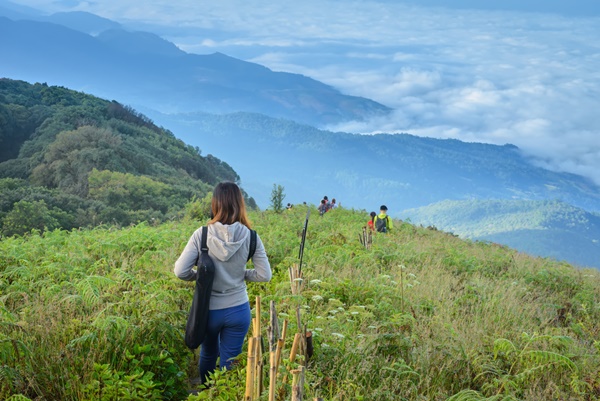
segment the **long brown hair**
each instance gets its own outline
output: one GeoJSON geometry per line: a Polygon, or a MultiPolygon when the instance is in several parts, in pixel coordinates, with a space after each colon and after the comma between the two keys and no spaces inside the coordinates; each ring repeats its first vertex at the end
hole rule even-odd
{"type": "Polygon", "coordinates": [[[250,228],[251,224],[248,218],[244,199],[240,189],[234,182],[221,182],[214,188],[211,204],[212,211],[214,217],[210,220],[208,224],[212,224],[216,222],[229,225],[238,222],[250,228]]]}

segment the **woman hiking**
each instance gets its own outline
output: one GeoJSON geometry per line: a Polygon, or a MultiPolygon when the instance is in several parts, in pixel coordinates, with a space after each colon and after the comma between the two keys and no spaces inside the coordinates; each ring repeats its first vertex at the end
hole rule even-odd
{"type": "MultiPolygon", "coordinates": [[[[229,369],[235,358],[241,353],[244,340],[251,322],[251,311],[245,281],[264,282],[270,281],[272,273],[265,249],[260,237],[256,236],[256,248],[252,259],[255,269],[245,269],[249,253],[251,238],[250,224],[241,190],[234,182],[222,182],[215,187],[211,204],[213,218],[208,222],[207,239],[209,254],[215,266],[215,273],[210,301],[206,336],[201,346],[199,365],[200,380],[204,385],[209,374],[215,370],[217,358],[220,357],[220,368],[229,369]]],[[[176,263],[174,271],[177,277],[183,280],[192,281],[196,280],[196,273],[193,269],[201,249],[202,226],[194,232],[176,263]]]]}

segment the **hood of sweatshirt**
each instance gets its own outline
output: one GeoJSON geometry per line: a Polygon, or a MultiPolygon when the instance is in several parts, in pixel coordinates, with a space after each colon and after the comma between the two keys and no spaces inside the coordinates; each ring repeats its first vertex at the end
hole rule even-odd
{"type": "Polygon", "coordinates": [[[224,225],[219,222],[217,222],[208,226],[209,234],[207,241],[207,245],[210,250],[211,254],[221,261],[228,261],[240,248],[243,245],[250,234],[250,230],[245,226],[239,222],[229,225],[224,225]]]}

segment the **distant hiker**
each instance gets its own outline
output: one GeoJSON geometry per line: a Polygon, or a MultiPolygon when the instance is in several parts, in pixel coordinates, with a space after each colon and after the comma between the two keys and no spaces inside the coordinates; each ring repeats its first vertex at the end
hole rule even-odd
{"type": "Polygon", "coordinates": [[[338,203],[337,205],[336,200],[337,199],[333,198],[330,205],[330,209],[334,209],[338,207],[338,203]]]}
{"type": "Polygon", "coordinates": [[[293,204],[289,203],[288,203],[286,207],[287,211],[288,210],[293,208],[293,204]]]}
{"type": "Polygon", "coordinates": [[[323,199],[325,201],[326,207],[326,211],[327,211],[331,208],[331,204],[330,201],[329,201],[327,196],[324,196],[323,199]]]}
{"type": "Polygon", "coordinates": [[[320,216],[322,216],[326,213],[328,209],[327,208],[326,200],[324,199],[322,199],[320,205],[319,204],[318,209],[320,216]]]}
{"type": "Polygon", "coordinates": [[[388,209],[385,205],[381,205],[379,215],[375,217],[374,222],[375,227],[377,232],[381,232],[386,233],[390,231],[393,227],[391,219],[386,214],[388,209]]]}
{"type": "Polygon", "coordinates": [[[373,231],[375,231],[374,220],[377,215],[375,211],[372,211],[370,214],[371,219],[369,220],[367,224],[369,228],[373,231]]]}
{"type": "MultiPolygon", "coordinates": [[[[270,282],[272,273],[265,249],[260,237],[256,236],[256,246],[254,254],[251,258],[254,264],[255,269],[246,269],[252,237],[248,218],[242,192],[235,183],[225,182],[217,185],[214,190],[211,205],[214,217],[208,222],[207,243],[209,254],[216,268],[209,306],[208,324],[206,337],[201,346],[199,369],[201,383],[205,383],[209,374],[215,370],[217,359],[220,355],[220,368],[229,369],[235,357],[241,354],[244,340],[248,331],[251,320],[250,306],[245,282],[270,282]]],[[[174,271],[178,278],[188,281],[196,281],[196,270],[193,269],[200,253],[202,240],[202,229],[198,228],[192,235],[176,263],[174,271]]]]}

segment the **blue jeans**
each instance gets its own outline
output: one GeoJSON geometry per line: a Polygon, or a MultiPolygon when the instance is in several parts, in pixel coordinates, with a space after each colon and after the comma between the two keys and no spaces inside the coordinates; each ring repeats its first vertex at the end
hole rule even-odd
{"type": "Polygon", "coordinates": [[[232,363],[234,358],[241,354],[243,344],[251,322],[251,317],[250,304],[247,302],[241,305],[229,308],[209,311],[207,332],[204,341],[201,346],[199,365],[199,370],[201,383],[205,383],[209,374],[215,370],[217,358],[220,356],[220,368],[229,369],[232,363]]]}

